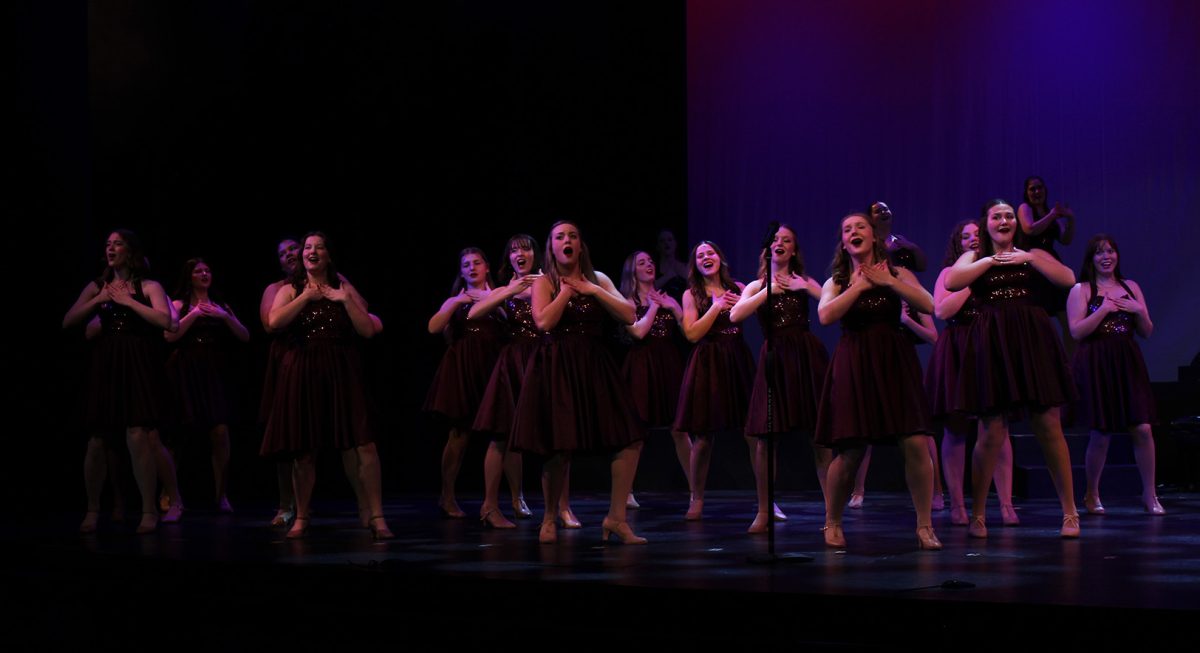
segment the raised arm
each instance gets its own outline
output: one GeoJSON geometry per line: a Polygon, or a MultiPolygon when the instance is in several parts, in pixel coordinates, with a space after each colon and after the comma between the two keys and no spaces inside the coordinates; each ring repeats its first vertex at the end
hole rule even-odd
{"type": "Polygon", "coordinates": [[[934,304],[934,314],[938,319],[947,320],[951,318],[959,312],[971,295],[970,287],[955,291],[946,290],[945,280],[948,275],[950,268],[944,268],[940,273],[935,283],[933,296],[934,304]]]}
{"type": "Polygon", "coordinates": [[[66,329],[84,320],[93,313],[98,305],[110,299],[107,293],[95,283],[89,283],[84,287],[76,300],[63,317],[62,327],[66,329]]]}
{"type": "Polygon", "coordinates": [[[967,288],[995,264],[995,260],[992,256],[980,257],[973,251],[965,251],[949,270],[944,279],[943,284],[946,289],[953,292],[967,288]]]}
{"type": "Polygon", "coordinates": [[[444,330],[449,323],[454,314],[461,305],[472,303],[473,299],[465,290],[461,290],[457,295],[452,296],[445,300],[439,309],[430,319],[427,326],[429,334],[437,334],[444,330]]]}
{"type": "Polygon", "coordinates": [[[763,304],[767,298],[767,288],[763,280],[756,279],[745,286],[739,300],[730,310],[730,320],[735,323],[743,321],[753,315],[763,304]]]}

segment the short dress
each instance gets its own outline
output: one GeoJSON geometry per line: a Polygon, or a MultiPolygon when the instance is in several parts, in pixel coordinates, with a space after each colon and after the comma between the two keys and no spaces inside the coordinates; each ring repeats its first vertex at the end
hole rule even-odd
{"type": "Polygon", "coordinates": [[[532,315],[532,307],[530,301],[517,297],[506,299],[503,305],[507,318],[508,341],[499,352],[497,361],[485,388],[476,416],[471,428],[475,431],[507,439],[510,433],[526,370],[535,352],[542,342],[544,335],[537,327],[532,315]]]}
{"type": "MultiPolygon", "coordinates": [[[[693,350],[683,376],[675,422],[673,426],[674,430],[692,433],[707,433],[727,431],[742,431],[745,426],[755,369],[751,352],[744,341],[741,325],[731,322],[728,311],[722,311],[693,350]]],[[[713,300],[707,296],[697,307],[698,314],[703,315],[713,300]]]]}
{"type": "MultiPolygon", "coordinates": [[[[1073,376],[1080,394],[1077,421],[1101,432],[1125,431],[1132,426],[1152,423],[1157,416],[1148,373],[1141,350],[1134,337],[1136,316],[1132,313],[1117,311],[1107,315],[1099,326],[1080,342],[1072,361],[1073,376]]],[[[1100,295],[1089,300],[1087,310],[1089,315],[1099,309],[1104,296],[1100,295]]]]}
{"type": "Polygon", "coordinates": [[[446,333],[450,343],[443,356],[429,389],[423,410],[434,414],[455,428],[471,429],[502,347],[503,326],[495,312],[479,319],[468,319],[470,304],[462,304],[455,310],[446,328],[446,333]]]}
{"type": "MultiPolygon", "coordinates": [[[[805,292],[788,291],[770,296],[771,335],[774,345],[775,361],[768,386],[766,358],[768,345],[765,341],[760,349],[756,374],[754,378],[746,427],[747,435],[797,432],[812,433],[817,422],[818,406],[829,360],[827,350],[809,328],[808,296],[805,292]],[[771,422],[767,421],[767,388],[771,389],[771,422]]],[[[760,324],[767,324],[766,303],[758,311],[760,324]]]]}
{"type": "MultiPolygon", "coordinates": [[[[677,341],[678,323],[673,313],[667,308],[659,307],[649,331],[642,339],[634,341],[626,353],[622,366],[622,375],[631,391],[637,415],[646,426],[654,428],[669,427],[674,423],[683,373],[683,358],[677,341]]],[[[636,319],[641,320],[649,310],[649,306],[637,306],[636,319]]]]}

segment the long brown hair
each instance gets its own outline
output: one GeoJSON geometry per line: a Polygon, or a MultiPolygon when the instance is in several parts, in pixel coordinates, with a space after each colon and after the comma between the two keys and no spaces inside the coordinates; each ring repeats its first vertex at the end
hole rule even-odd
{"type": "MultiPolygon", "coordinates": [[[[995,247],[987,227],[987,219],[989,211],[994,207],[1000,205],[1006,205],[1011,208],[1013,204],[1002,198],[993,198],[984,204],[980,216],[980,248],[978,254],[979,258],[995,255],[995,247]]],[[[1013,236],[1013,246],[1020,249],[1026,249],[1028,239],[1018,221],[1015,227],[1013,236]]]]}
{"type": "Polygon", "coordinates": [[[561,284],[558,263],[553,254],[552,234],[555,228],[565,224],[569,224],[576,228],[579,235],[579,242],[580,248],[578,266],[580,273],[587,279],[593,283],[599,283],[590,258],[590,253],[583,238],[582,230],[576,222],[571,220],[560,220],[551,225],[545,246],[543,262],[545,266],[543,270],[544,274],[551,284],[552,288],[552,297],[557,296],[561,284]]]}
{"type": "MultiPolygon", "coordinates": [[[[193,295],[192,274],[195,268],[202,263],[209,265],[211,274],[211,267],[203,257],[193,257],[184,263],[178,283],[175,289],[175,297],[181,301],[182,306],[179,312],[180,316],[185,315],[190,309],[193,295]]],[[[211,302],[224,308],[227,307],[219,290],[211,284],[208,293],[211,302]]]]}
{"type": "Polygon", "coordinates": [[[703,245],[708,245],[715,251],[721,261],[718,272],[718,279],[721,286],[727,291],[739,292],[739,288],[731,275],[726,257],[720,247],[712,241],[701,240],[691,250],[689,264],[689,273],[688,277],[689,285],[697,310],[707,306],[709,299],[705,286],[705,281],[696,264],[696,256],[698,248],[703,245]]]}
{"type": "Polygon", "coordinates": [[[515,276],[516,272],[512,267],[510,255],[514,246],[523,248],[527,247],[534,252],[533,270],[541,268],[541,254],[538,250],[538,246],[534,238],[526,234],[515,234],[508,239],[504,247],[501,258],[502,261],[498,275],[499,284],[506,285],[515,276]]]}
{"type": "Polygon", "coordinates": [[[1096,272],[1094,262],[1094,256],[1102,243],[1107,242],[1118,256],[1117,264],[1114,268],[1113,273],[1114,278],[1126,291],[1131,297],[1135,295],[1126,283],[1120,269],[1120,253],[1118,244],[1110,235],[1103,233],[1098,233],[1089,240],[1086,247],[1080,273],[1080,282],[1087,282],[1090,290],[1090,297],[1094,298],[1097,290],[1096,283],[1096,272]]]}
{"type": "MultiPolygon", "coordinates": [[[[778,230],[786,229],[792,234],[793,240],[793,256],[789,259],[787,264],[789,273],[804,276],[804,265],[803,256],[800,250],[796,235],[796,231],[786,223],[780,223],[779,227],[776,232],[777,235],[778,230]]],[[[761,252],[759,259],[758,276],[759,280],[765,280],[766,276],[769,272],[772,252],[769,246],[761,252]]]]}
{"type": "MultiPolygon", "coordinates": [[[[112,229],[110,235],[114,233],[118,234],[128,250],[127,263],[129,277],[128,281],[137,284],[140,289],[140,283],[149,271],[150,266],[145,254],[141,240],[133,231],[122,228],[112,229]]],[[[98,282],[101,286],[114,280],[115,276],[115,270],[106,264],[98,282]]]]}
{"type": "Polygon", "coordinates": [[[307,281],[307,271],[303,263],[303,249],[306,242],[310,237],[319,237],[323,240],[328,258],[326,281],[330,287],[337,289],[341,284],[341,278],[336,267],[336,259],[328,237],[322,231],[309,231],[299,242],[301,249],[301,259],[290,279],[291,284],[298,294],[303,292],[307,281]]]}
{"type": "Polygon", "coordinates": [[[853,270],[851,257],[845,249],[842,242],[841,233],[842,226],[846,220],[854,217],[863,218],[872,228],[872,254],[875,263],[886,262],[889,273],[893,276],[899,276],[887,255],[886,248],[882,240],[875,235],[875,225],[868,215],[861,212],[854,212],[845,216],[839,221],[838,238],[833,259],[831,263],[831,276],[835,284],[839,285],[843,291],[848,287],[851,274],[853,270]]]}
{"type": "Polygon", "coordinates": [[[965,251],[962,245],[962,233],[966,226],[973,224],[982,231],[979,220],[972,219],[968,219],[957,222],[952,230],[947,244],[945,257],[943,263],[943,267],[949,267],[955,264],[965,251]]]}
{"type": "Polygon", "coordinates": [[[622,296],[626,298],[634,301],[636,306],[642,306],[646,304],[643,300],[638,291],[639,287],[636,276],[636,262],[639,254],[644,254],[653,261],[653,259],[649,253],[643,250],[636,250],[627,257],[623,264],[619,290],[622,296]]]}
{"type": "Polygon", "coordinates": [[[455,296],[466,287],[466,282],[462,275],[461,267],[462,259],[471,254],[475,254],[479,256],[488,267],[488,272],[485,276],[485,282],[488,288],[493,288],[494,284],[492,280],[490,269],[490,263],[486,255],[483,250],[477,247],[466,247],[458,254],[459,267],[459,271],[451,288],[450,295],[455,296]]]}

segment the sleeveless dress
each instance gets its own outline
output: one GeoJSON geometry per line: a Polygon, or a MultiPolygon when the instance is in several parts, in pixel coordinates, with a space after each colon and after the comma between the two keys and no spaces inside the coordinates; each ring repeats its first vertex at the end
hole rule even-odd
{"type": "Polygon", "coordinates": [[[991,415],[1024,409],[1039,410],[1068,403],[1077,397],[1063,347],[1046,311],[1039,306],[1037,289],[1041,276],[1028,262],[1018,266],[992,266],[970,286],[972,294],[979,298],[980,309],[971,327],[965,347],[954,408],[972,415],[991,415]]]}
{"type": "MultiPolygon", "coordinates": [[[[649,331],[642,339],[634,341],[626,354],[622,367],[622,375],[631,391],[637,415],[644,424],[650,427],[670,427],[674,421],[683,373],[683,359],[677,343],[678,323],[673,313],[667,308],[659,307],[649,331]]],[[[637,306],[636,319],[642,319],[649,310],[649,306],[637,306]]]]}
{"type": "MultiPolygon", "coordinates": [[[[1074,376],[1080,395],[1078,418],[1080,423],[1102,432],[1124,431],[1134,425],[1152,423],[1155,419],[1155,405],[1148,374],[1140,348],[1134,337],[1136,315],[1118,310],[1107,315],[1099,326],[1079,343],[1072,362],[1074,376]]],[[[1088,316],[1099,309],[1104,296],[1098,295],[1090,300],[1087,307],[1088,316]]]]}
{"type": "MultiPolygon", "coordinates": [[[[1038,297],[1037,301],[1051,316],[1065,310],[1069,289],[1055,286],[1047,281],[1040,275],[1036,275],[1035,286],[1038,297]]],[[[1041,234],[1028,236],[1028,246],[1030,250],[1037,249],[1046,251],[1056,260],[1061,262],[1061,255],[1055,250],[1055,245],[1061,235],[1061,230],[1058,220],[1054,220],[1041,234]]]]}
{"type": "MultiPolygon", "coordinates": [[[[769,382],[772,396],[771,423],[767,424],[767,346],[765,341],[760,349],[756,374],[754,379],[746,430],[749,435],[795,432],[811,433],[816,425],[819,401],[828,363],[828,355],[823,345],[809,329],[808,297],[806,292],[788,291],[770,296],[772,337],[774,344],[775,362],[769,382]]],[[[766,303],[757,311],[760,324],[767,324],[766,303]]]]}
{"type": "Polygon", "coordinates": [[[954,413],[954,404],[968,336],[972,325],[980,310],[978,297],[971,293],[958,312],[946,320],[946,327],[937,340],[924,377],[924,387],[931,404],[931,413],[934,418],[944,418],[954,413]]]}
{"type": "MultiPolygon", "coordinates": [[[[227,382],[228,363],[224,347],[229,339],[230,330],[219,318],[201,317],[195,321],[184,336],[176,342],[176,347],[167,360],[167,370],[175,396],[178,422],[183,426],[207,430],[219,424],[228,424],[232,418],[227,382]]],[[[190,305],[180,317],[182,319],[195,308],[190,305]]]]}
{"type": "Polygon", "coordinates": [[[502,436],[506,440],[510,433],[516,405],[522,387],[526,369],[535,352],[541,343],[544,335],[537,327],[532,316],[532,307],[530,301],[517,297],[506,299],[503,305],[507,316],[509,340],[502,348],[482,396],[481,402],[471,430],[502,436]]]}
{"type": "MultiPolygon", "coordinates": [[[[721,311],[710,329],[694,348],[683,376],[674,430],[692,433],[704,433],[743,430],[746,422],[750,393],[755,371],[752,355],[744,340],[740,324],[731,323],[728,311],[721,311]]],[[[697,313],[702,316],[711,304],[711,296],[697,306],[697,313]]]]}
{"type": "Polygon", "coordinates": [[[502,344],[502,325],[494,313],[479,319],[467,319],[470,304],[463,304],[456,309],[445,330],[450,343],[442,358],[427,395],[423,410],[434,413],[455,428],[470,429],[474,421],[490,377],[496,364],[502,344]]]}
{"type": "Polygon", "coordinates": [[[327,448],[343,450],[372,442],[375,436],[374,407],[368,396],[363,366],[352,322],[344,306],[324,298],[310,301],[301,311],[284,334],[289,343],[280,365],[275,394],[261,450],[262,455],[292,456],[327,448]]]}
{"type": "MultiPolygon", "coordinates": [[[[128,427],[156,428],[167,418],[169,402],[166,392],[167,384],[164,369],[163,330],[147,322],[131,308],[110,301],[100,304],[97,310],[101,323],[101,331],[92,348],[87,398],[84,412],[86,424],[91,435],[123,436],[128,427]]],[[[132,295],[134,300],[146,306],[152,305],[139,282],[132,295]]],[[[102,288],[103,284],[98,279],[95,284],[102,288]]]]}
{"type": "Polygon", "coordinates": [[[566,451],[601,452],[618,450],[645,438],[645,432],[637,417],[629,390],[602,341],[607,313],[596,298],[575,294],[567,303],[558,324],[548,332],[542,346],[537,348],[529,364],[517,403],[509,448],[546,455],[566,451]]]}
{"type": "Polygon", "coordinates": [[[888,288],[875,287],[863,292],[841,320],[842,334],[836,347],[825,378],[814,441],[819,445],[834,448],[842,448],[876,444],[895,444],[898,438],[916,434],[928,434],[928,407],[921,381],[921,368],[912,341],[900,324],[901,300],[888,288]]]}

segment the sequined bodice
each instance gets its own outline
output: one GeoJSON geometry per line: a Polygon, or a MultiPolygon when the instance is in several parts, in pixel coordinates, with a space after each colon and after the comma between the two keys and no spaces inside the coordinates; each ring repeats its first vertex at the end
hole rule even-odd
{"type": "Polygon", "coordinates": [[[314,342],[329,342],[350,339],[354,332],[353,325],[344,306],[334,301],[323,298],[311,301],[305,305],[293,323],[292,330],[295,337],[303,343],[314,342]]]}
{"type": "Polygon", "coordinates": [[[972,295],[979,298],[979,305],[1036,305],[1035,286],[1038,282],[1038,274],[1028,262],[1018,265],[1000,265],[991,267],[970,285],[972,295]]]}
{"type": "Polygon", "coordinates": [[[569,299],[557,324],[549,333],[553,336],[580,335],[598,337],[603,334],[603,325],[606,313],[604,309],[595,298],[584,295],[574,295],[569,299]]]}
{"type": "Polygon", "coordinates": [[[500,336],[502,329],[498,314],[494,311],[485,316],[478,319],[468,319],[468,314],[471,308],[471,304],[462,304],[457,308],[452,316],[448,326],[450,338],[452,342],[465,337],[473,337],[478,336],[495,338],[500,336]]]}
{"type": "MultiPolygon", "coordinates": [[[[742,333],[740,324],[731,322],[729,311],[721,311],[716,318],[703,338],[706,340],[741,337],[742,333]]],[[[697,314],[702,316],[712,304],[712,297],[706,297],[704,301],[697,306],[697,314]]]]}
{"type": "Polygon", "coordinates": [[[511,337],[521,339],[537,339],[542,335],[537,327],[532,314],[532,303],[518,297],[511,297],[505,301],[504,306],[508,316],[508,323],[511,337]]]}
{"type": "Polygon", "coordinates": [[[887,288],[875,287],[864,291],[857,299],[841,320],[842,330],[855,331],[878,325],[885,325],[897,330],[900,328],[900,318],[901,302],[894,292],[887,288]]]}
{"type": "MultiPolygon", "coordinates": [[[[650,329],[644,339],[663,339],[672,337],[677,327],[677,321],[673,313],[667,308],[659,306],[650,329]]],[[[636,311],[636,319],[641,320],[649,310],[649,306],[637,306],[636,311]]]]}
{"type": "MultiPolygon", "coordinates": [[[[1132,313],[1121,311],[1115,311],[1105,316],[1101,324],[1087,337],[1121,337],[1132,338],[1134,334],[1136,316],[1132,313]]],[[[1087,307],[1088,316],[1095,313],[1099,308],[1104,298],[1104,295],[1097,295],[1090,300],[1087,307]]],[[[1129,298],[1129,294],[1123,294],[1122,297],[1129,298]]]]}
{"type": "MultiPolygon", "coordinates": [[[[102,333],[106,335],[120,335],[148,337],[153,336],[161,337],[161,330],[148,322],[140,316],[131,308],[111,301],[107,301],[100,304],[96,310],[101,322],[102,333]]],[[[140,283],[138,283],[132,295],[135,301],[146,306],[152,306],[149,298],[144,294],[140,283]]]]}
{"type": "MultiPolygon", "coordinates": [[[[771,312],[770,317],[770,325],[773,332],[778,333],[784,329],[793,329],[808,330],[810,325],[808,310],[808,300],[807,293],[802,291],[787,291],[783,293],[771,295],[769,299],[771,312]]],[[[765,327],[767,323],[767,302],[758,308],[757,314],[760,324],[765,327]]]]}
{"type": "MultiPolygon", "coordinates": [[[[199,346],[217,344],[228,333],[228,329],[220,319],[213,317],[198,317],[178,343],[181,346],[190,346],[195,345],[199,346]]],[[[188,314],[195,310],[195,306],[188,306],[180,316],[181,321],[188,314]]]]}
{"type": "Polygon", "coordinates": [[[974,321],[979,312],[979,298],[972,292],[957,313],[946,320],[948,325],[969,325],[974,321]]]}

